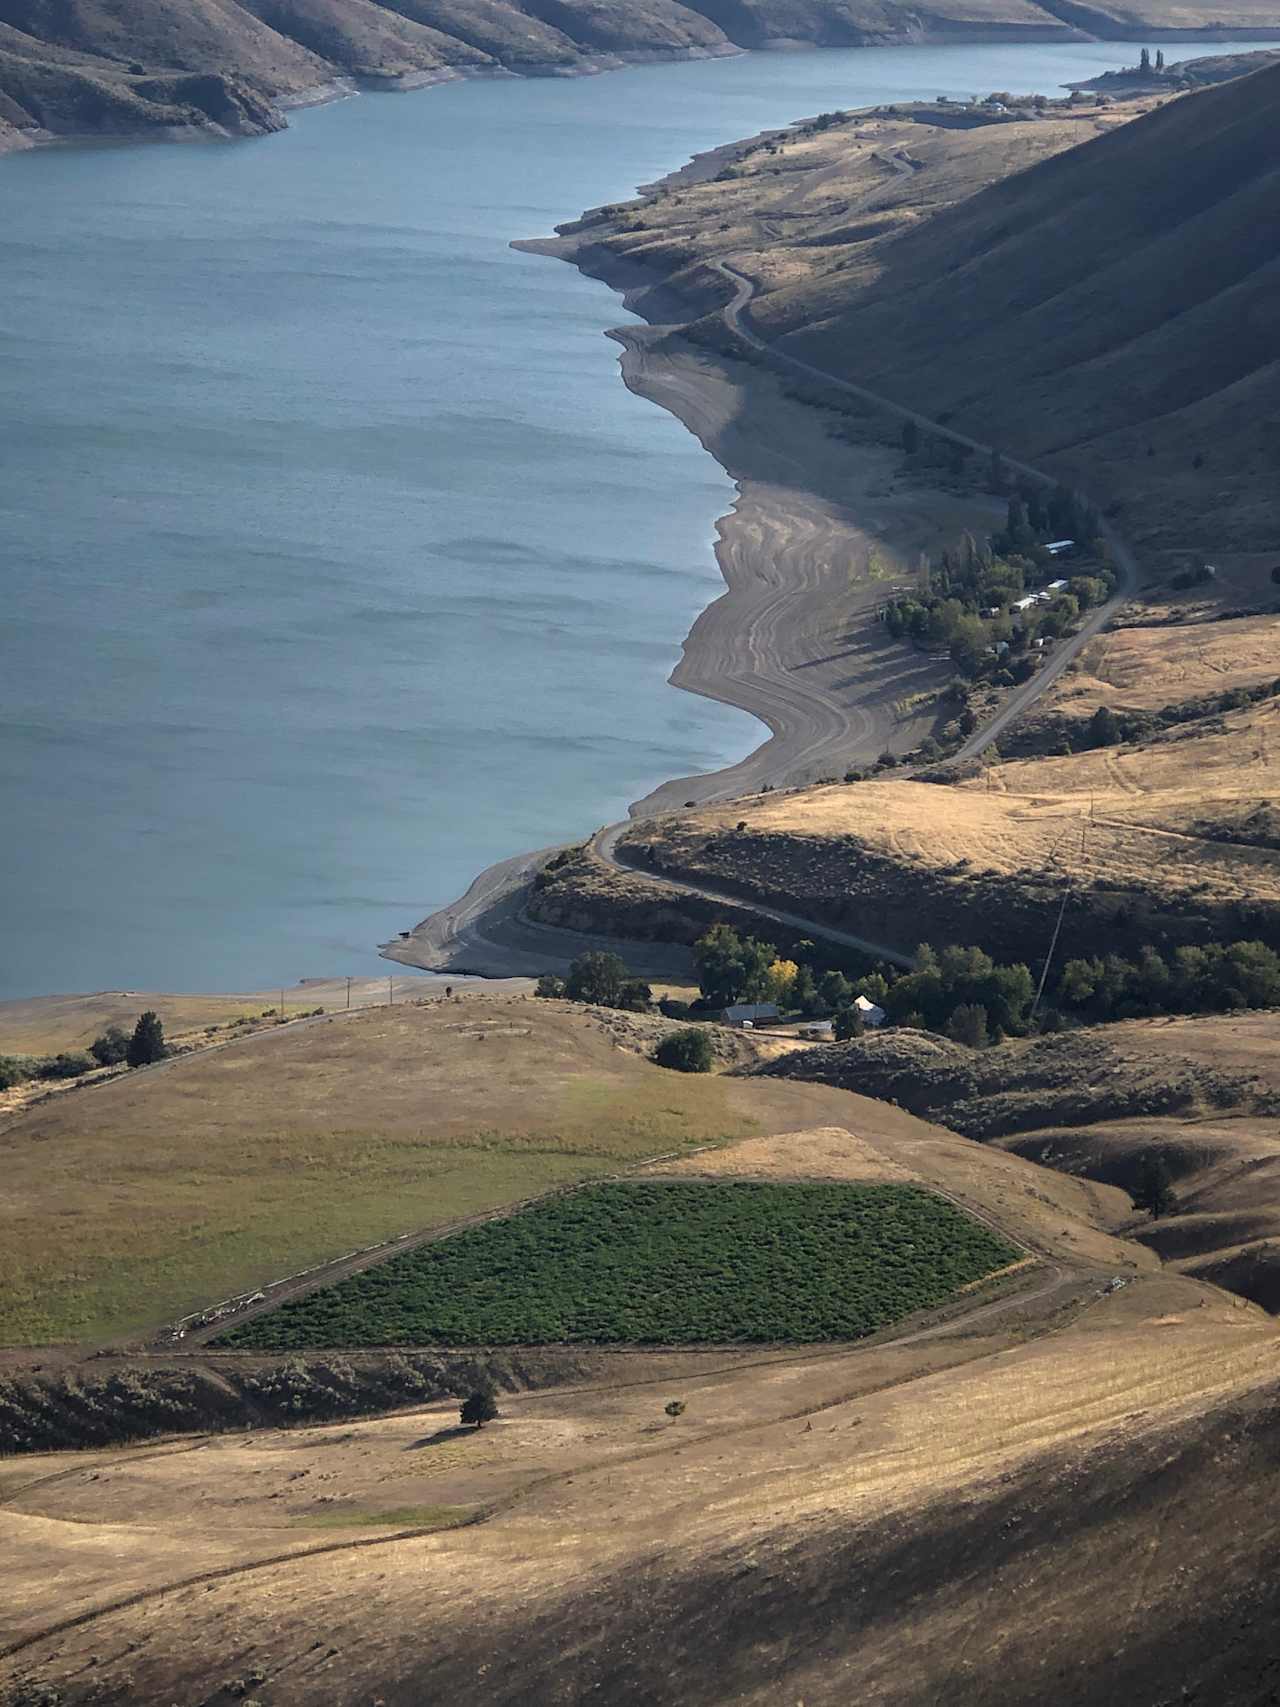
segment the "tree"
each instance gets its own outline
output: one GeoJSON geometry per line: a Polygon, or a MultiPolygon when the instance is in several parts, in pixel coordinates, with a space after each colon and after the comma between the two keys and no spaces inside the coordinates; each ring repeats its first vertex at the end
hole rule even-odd
{"type": "Polygon", "coordinates": [[[974,1049],[985,1047],[989,1043],[988,1017],[986,1008],[980,1004],[961,1003],[953,1011],[947,1023],[946,1034],[952,1040],[974,1049]]]}
{"type": "Polygon", "coordinates": [[[919,449],[919,431],[917,423],[911,419],[907,419],[903,424],[901,436],[903,449],[907,456],[914,456],[919,449]]]}
{"type": "Polygon", "coordinates": [[[653,997],[652,989],[648,982],[641,979],[628,979],[623,983],[615,1005],[621,1009],[634,1012],[648,1012],[652,1005],[653,997]]]}
{"type": "Polygon", "coordinates": [[[833,1018],[833,1037],[840,1042],[849,1041],[862,1036],[866,1029],[863,1011],[851,1001],[847,1006],[840,1008],[833,1018]]]}
{"type": "Polygon", "coordinates": [[[486,1386],[472,1391],[463,1402],[460,1408],[460,1419],[462,1424],[474,1426],[477,1430],[483,1427],[485,1423],[496,1419],[499,1415],[494,1389],[486,1386]]]}
{"type": "Polygon", "coordinates": [[[764,1001],[770,999],[770,968],[778,956],[773,945],[750,938],[742,938],[729,926],[720,924],[713,927],[695,943],[693,951],[703,997],[713,1007],[725,1007],[741,1001],[764,1001]]]}
{"type": "Polygon", "coordinates": [[[792,960],[779,958],[773,962],[769,969],[770,988],[772,1000],[781,1008],[786,1008],[792,1000],[792,994],[800,969],[797,963],[792,960]]]}
{"type": "Polygon", "coordinates": [[[564,980],[553,974],[548,973],[540,977],[535,988],[535,996],[542,998],[563,998],[566,993],[566,986],[564,980]]]}
{"type": "Polygon", "coordinates": [[[794,1008],[805,1014],[811,1014],[820,1010],[822,1003],[810,968],[806,965],[801,965],[792,984],[791,999],[794,1008]]]}
{"type": "Polygon", "coordinates": [[[88,1050],[100,1067],[119,1065],[127,1059],[130,1039],[128,1034],[123,1028],[114,1025],[109,1027],[93,1041],[88,1050]]]}
{"type": "Polygon", "coordinates": [[[704,1073],[712,1070],[713,1052],[711,1039],[705,1028],[693,1026],[672,1033],[660,1040],[655,1049],[652,1058],[656,1064],[677,1071],[689,1073],[704,1073]]]}
{"type": "Polygon", "coordinates": [[[154,1011],[149,1010],[140,1015],[126,1051],[127,1066],[134,1069],[163,1060],[167,1053],[162,1024],[158,1016],[154,1011]]]}
{"type": "Polygon", "coordinates": [[[839,970],[832,970],[824,974],[819,984],[819,994],[824,1005],[833,1012],[847,1005],[852,993],[852,987],[848,979],[839,970]]]}
{"type": "Polygon", "coordinates": [[[1149,48],[1143,47],[1140,54],[1139,70],[1144,73],[1149,74],[1152,68],[1151,55],[1149,48]]]}
{"type": "Polygon", "coordinates": [[[1154,1220],[1170,1213],[1175,1203],[1168,1166],[1163,1157],[1156,1151],[1143,1156],[1133,1197],[1136,1208],[1148,1210],[1154,1220]]]}
{"type": "Polygon", "coordinates": [[[665,1414],[673,1420],[683,1414],[686,1408],[685,1402],[673,1399],[666,1404],[664,1408],[665,1414]]]}
{"type": "Polygon", "coordinates": [[[1165,68],[1165,57],[1162,49],[1158,49],[1155,58],[1155,68],[1157,72],[1163,72],[1165,68]]]}
{"type": "Polygon", "coordinates": [[[1089,726],[1090,744],[1095,747],[1111,746],[1118,743],[1122,737],[1121,726],[1115,713],[1108,706],[1100,706],[1094,713],[1089,726]]]}
{"type": "Polygon", "coordinates": [[[566,982],[566,992],[571,1000],[615,1007],[627,978],[627,968],[620,957],[608,951],[590,951],[578,957],[571,963],[566,982]]]}

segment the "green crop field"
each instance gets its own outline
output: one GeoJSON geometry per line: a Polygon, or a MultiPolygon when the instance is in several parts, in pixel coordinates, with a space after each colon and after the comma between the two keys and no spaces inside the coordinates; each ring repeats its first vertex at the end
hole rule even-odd
{"type": "Polygon", "coordinates": [[[1014,1261],[1021,1252],[947,1202],[916,1187],[884,1184],[647,1182],[595,1185],[426,1245],[242,1325],[215,1342],[227,1347],[273,1349],[437,1343],[455,1345],[565,1342],[674,1344],[847,1339],[866,1335],[1014,1261]]]}

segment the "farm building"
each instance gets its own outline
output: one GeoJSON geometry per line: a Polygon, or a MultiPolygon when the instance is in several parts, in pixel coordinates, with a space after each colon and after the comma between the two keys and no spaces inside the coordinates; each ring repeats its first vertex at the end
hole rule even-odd
{"type": "Polygon", "coordinates": [[[741,1027],[751,1027],[757,1024],[775,1021],[780,1017],[777,1005],[772,1003],[760,1003],[756,1004],[742,1003],[726,1007],[721,1016],[724,1023],[741,1027]]]}
{"type": "Polygon", "coordinates": [[[863,995],[857,995],[852,1005],[861,1012],[865,1024],[869,1027],[877,1027],[883,1024],[886,1017],[886,1010],[873,1002],[863,995]]]}
{"type": "Polygon", "coordinates": [[[1069,539],[1046,543],[1044,549],[1052,555],[1057,556],[1075,548],[1075,541],[1069,539]]]}

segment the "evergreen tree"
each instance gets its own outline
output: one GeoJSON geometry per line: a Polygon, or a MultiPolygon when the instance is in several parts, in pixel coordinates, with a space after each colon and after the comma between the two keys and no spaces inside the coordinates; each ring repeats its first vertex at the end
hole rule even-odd
{"type": "Polygon", "coordinates": [[[152,1064],[164,1059],[167,1053],[162,1024],[155,1012],[148,1010],[140,1016],[128,1045],[126,1058],[129,1068],[136,1068],[152,1064]]]}
{"type": "Polygon", "coordinates": [[[1145,47],[1141,50],[1139,66],[1139,70],[1146,74],[1150,74],[1152,67],[1150,50],[1145,47]]]}
{"type": "Polygon", "coordinates": [[[954,1041],[975,1049],[984,1047],[990,1042],[987,1011],[981,1004],[962,1003],[955,1008],[947,1024],[946,1035],[954,1041]]]}
{"type": "Polygon", "coordinates": [[[1158,49],[1156,54],[1155,63],[1155,68],[1157,72],[1163,72],[1165,68],[1165,57],[1162,49],[1158,49]]]}
{"type": "Polygon", "coordinates": [[[483,1427],[485,1423],[496,1419],[499,1415],[494,1390],[490,1387],[483,1387],[475,1390],[464,1400],[460,1408],[460,1422],[465,1425],[474,1426],[477,1430],[483,1427]]]}
{"type": "Polygon", "coordinates": [[[1171,1187],[1171,1180],[1167,1164],[1157,1151],[1143,1157],[1133,1198],[1136,1208],[1148,1210],[1154,1220],[1167,1215],[1173,1209],[1175,1200],[1171,1187]]]}

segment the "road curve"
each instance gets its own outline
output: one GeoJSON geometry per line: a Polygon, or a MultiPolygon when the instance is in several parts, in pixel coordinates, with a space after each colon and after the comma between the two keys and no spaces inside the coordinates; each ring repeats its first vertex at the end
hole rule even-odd
{"type": "MultiPolygon", "coordinates": [[[[618,945],[615,941],[535,924],[522,915],[523,885],[546,860],[546,853],[503,863],[482,874],[460,902],[426,922],[426,933],[402,944],[383,945],[383,956],[423,966],[451,965],[447,954],[466,937],[465,960],[470,970],[491,974],[544,970],[587,948],[618,945]]],[[[1074,635],[1059,642],[1030,680],[1015,688],[992,718],[970,736],[954,756],[954,763],[977,759],[1060,678],[1085,645],[1101,631],[1137,584],[1137,563],[1131,550],[1104,519],[1100,526],[1119,576],[1111,598],[1091,612],[1074,635]]],[[[989,456],[995,448],[778,348],[760,336],[749,323],[748,313],[758,283],[725,258],[708,263],[732,286],[732,295],[721,311],[726,326],[770,362],[845,394],[956,445],[989,456]]],[[[618,841],[645,813],[604,827],[591,838],[589,849],[603,864],[671,891],[744,908],[804,934],[909,968],[913,960],[897,945],[881,943],[769,905],[704,881],[696,883],[656,874],[619,856],[618,841]]],[[[1008,468],[1042,485],[1055,484],[1051,475],[1000,452],[1008,468]]],[[[883,162],[902,174],[911,172],[910,164],[896,156],[883,162]]],[[[645,954],[647,945],[628,944],[627,948],[645,954]]],[[[661,975],[656,959],[652,972],[661,975]]]]}
{"type": "MultiPolygon", "coordinates": [[[[973,734],[955,756],[957,762],[977,757],[1059,678],[1083,647],[1099,633],[1136,585],[1137,567],[1132,551],[1104,520],[1101,528],[1118,570],[1117,585],[1110,599],[1092,612],[1074,635],[1058,643],[1043,666],[1027,682],[1016,688],[993,718],[973,734]]],[[[900,420],[912,422],[934,436],[989,457],[996,448],[950,428],[870,390],[843,379],[774,346],[758,335],[744,317],[757,290],[757,283],[726,260],[715,260],[710,264],[734,287],[732,300],[721,310],[726,323],[743,341],[775,363],[874,406],[900,420]]],[[[1054,485],[1053,476],[1001,453],[1006,466],[1039,484],[1054,485]]]]}

